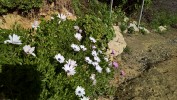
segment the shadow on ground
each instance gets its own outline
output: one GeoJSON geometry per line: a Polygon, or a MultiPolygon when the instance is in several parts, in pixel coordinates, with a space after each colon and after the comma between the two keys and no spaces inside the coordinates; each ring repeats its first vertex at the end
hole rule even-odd
{"type": "Polygon", "coordinates": [[[35,68],[34,65],[22,65],[24,66],[18,65],[2,65],[2,72],[0,74],[0,99],[4,99],[21,100],[37,100],[39,96],[40,92],[40,84],[41,84],[39,76],[40,75],[39,72],[34,69],[35,68]]]}

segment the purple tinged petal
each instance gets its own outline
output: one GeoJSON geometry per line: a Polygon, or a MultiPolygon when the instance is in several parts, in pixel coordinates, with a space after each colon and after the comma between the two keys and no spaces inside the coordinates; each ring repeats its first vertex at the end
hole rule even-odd
{"type": "Polygon", "coordinates": [[[117,62],[113,62],[113,66],[116,68],[118,68],[118,66],[119,66],[117,62]]]}
{"type": "Polygon", "coordinates": [[[115,51],[113,49],[111,53],[113,56],[115,53],[115,51]]]}
{"type": "Polygon", "coordinates": [[[125,71],[121,70],[120,72],[121,76],[125,76],[126,75],[125,71]]]}

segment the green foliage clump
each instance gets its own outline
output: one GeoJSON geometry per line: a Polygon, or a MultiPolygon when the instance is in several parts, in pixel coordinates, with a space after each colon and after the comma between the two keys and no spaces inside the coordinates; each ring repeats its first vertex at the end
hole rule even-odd
{"type": "MultiPolygon", "coordinates": [[[[117,0],[119,1],[115,2],[115,6],[116,6],[122,10],[123,11],[127,13],[128,15],[133,13],[135,11],[139,10],[142,4],[142,2],[143,0],[117,0]]],[[[152,0],[144,0],[144,2],[145,7],[148,7],[152,4],[152,0]]]]}
{"type": "MultiPolygon", "coordinates": [[[[130,14],[135,13],[133,12],[139,10],[142,4],[142,2],[143,0],[113,0],[113,8],[119,8],[118,9],[119,10],[120,10],[124,12],[129,15],[130,14]]],[[[144,0],[144,1],[145,7],[149,7],[152,3],[152,0],[144,0]]],[[[98,0],[98,1],[106,3],[110,5],[111,1],[112,0],[98,0]]],[[[114,9],[116,10],[118,10],[116,9],[114,9]]]]}
{"type": "MultiPolygon", "coordinates": [[[[86,95],[91,99],[96,98],[101,95],[106,95],[114,93],[114,89],[109,85],[109,81],[113,76],[113,70],[111,67],[111,73],[106,73],[106,69],[109,63],[104,60],[105,54],[100,54],[98,55],[101,60],[99,64],[103,69],[102,73],[98,73],[93,66],[86,63],[84,59],[87,56],[93,59],[93,57],[91,53],[93,45],[97,46],[96,51],[101,50],[100,44],[105,44],[109,39],[109,35],[113,33],[108,27],[99,20],[92,16],[87,16],[84,18],[80,18],[75,21],[68,20],[62,21],[55,16],[53,20],[48,21],[42,20],[39,27],[36,31],[32,30],[26,30],[18,28],[12,30],[8,30],[0,29],[0,38],[1,42],[0,47],[0,65],[2,68],[0,75],[0,92],[4,93],[6,98],[15,99],[24,99],[28,100],[40,99],[45,100],[49,99],[54,100],[76,100],[80,98],[75,95],[75,90],[77,86],[81,86],[85,89],[86,95]],[[60,63],[53,57],[59,53],[64,56],[66,61],[73,58],[77,63],[76,74],[72,76],[67,76],[66,72],[61,68],[65,65],[60,63]],[[23,45],[4,44],[3,41],[8,40],[8,35],[13,33],[19,35],[23,45]],[[35,51],[36,57],[26,54],[23,50],[24,45],[30,45],[35,48],[35,51]],[[73,26],[77,25],[83,30],[82,35],[83,36],[81,41],[78,41],[74,36],[76,31],[73,26]],[[75,52],[71,47],[72,43],[79,45],[84,45],[88,49],[85,51],[75,52]],[[95,86],[90,79],[91,74],[95,74],[97,82],[95,86]],[[94,44],[89,40],[90,35],[98,41],[94,44]]],[[[105,50],[102,51],[105,52],[105,50]]]]}
{"type": "Polygon", "coordinates": [[[128,33],[131,34],[135,34],[136,33],[133,27],[129,27],[131,28],[128,28],[128,33]]]}
{"type": "Polygon", "coordinates": [[[114,31],[112,25],[115,20],[117,20],[119,14],[121,16],[122,13],[114,13],[113,11],[112,18],[110,18],[110,10],[108,5],[104,3],[102,3],[97,0],[89,0],[87,3],[86,0],[73,0],[72,3],[74,9],[77,16],[83,17],[85,18],[81,20],[85,22],[86,23],[80,24],[79,25],[85,30],[87,30],[87,34],[94,34],[95,37],[98,37],[96,38],[106,42],[101,42],[103,43],[101,44],[106,43],[114,37],[114,31]],[[99,33],[98,35],[94,33],[99,33]],[[97,30],[97,32],[94,31],[97,30]],[[103,28],[98,28],[101,27],[103,28]],[[86,14],[86,18],[85,16],[86,14]],[[96,26],[93,26],[94,25],[96,26]],[[101,26],[102,25],[104,26],[101,26]]]}
{"type": "Polygon", "coordinates": [[[103,22],[107,24],[112,24],[112,19],[110,17],[110,10],[107,4],[99,2],[98,0],[88,0],[88,3],[87,0],[73,0],[72,3],[74,10],[76,14],[76,15],[81,16],[85,16],[86,14],[88,15],[92,15],[97,17],[98,18],[102,19],[103,22]]]}
{"type": "Polygon", "coordinates": [[[83,18],[80,18],[78,22],[78,25],[81,26],[81,27],[88,36],[92,36],[96,38],[96,40],[97,40],[101,43],[103,43],[100,45],[105,46],[106,46],[109,40],[110,41],[114,36],[114,31],[113,27],[104,23],[103,22],[101,19],[91,15],[87,15],[83,18]]]}
{"type": "Polygon", "coordinates": [[[152,22],[151,20],[150,24],[152,28],[156,28],[156,29],[160,26],[168,26],[173,25],[177,23],[177,14],[175,14],[165,11],[161,12],[157,12],[153,15],[152,22]]]}
{"type": "Polygon", "coordinates": [[[42,0],[0,0],[0,14],[1,14],[9,12],[14,11],[16,10],[25,12],[30,10],[33,9],[37,9],[41,7],[43,2],[42,0]]]}
{"type": "Polygon", "coordinates": [[[122,22],[120,26],[119,24],[120,29],[122,33],[127,30],[128,26],[129,25],[125,22],[122,22]]]}

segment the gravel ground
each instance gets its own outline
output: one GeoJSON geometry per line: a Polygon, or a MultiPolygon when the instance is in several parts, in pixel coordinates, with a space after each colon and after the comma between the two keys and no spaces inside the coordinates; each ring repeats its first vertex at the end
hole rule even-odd
{"type": "Polygon", "coordinates": [[[120,81],[122,82],[119,86],[115,95],[117,95],[116,96],[115,100],[176,100],[177,98],[177,90],[176,92],[177,87],[176,82],[177,84],[177,30],[173,29],[172,30],[162,35],[154,33],[153,33],[146,35],[137,35],[125,36],[125,39],[127,43],[130,50],[130,51],[131,52],[122,54],[122,68],[124,68],[126,73],[126,77],[122,80],[120,81]]]}

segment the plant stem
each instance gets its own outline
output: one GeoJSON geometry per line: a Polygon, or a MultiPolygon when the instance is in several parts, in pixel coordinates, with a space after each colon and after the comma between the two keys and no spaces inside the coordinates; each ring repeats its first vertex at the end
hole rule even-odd
{"type": "Polygon", "coordinates": [[[144,0],[143,1],[141,9],[140,15],[138,23],[138,29],[140,26],[140,24],[142,16],[144,5],[144,0]]]}
{"type": "Polygon", "coordinates": [[[112,12],[113,0],[111,0],[111,4],[110,15],[110,20],[112,17],[112,12]]]}

